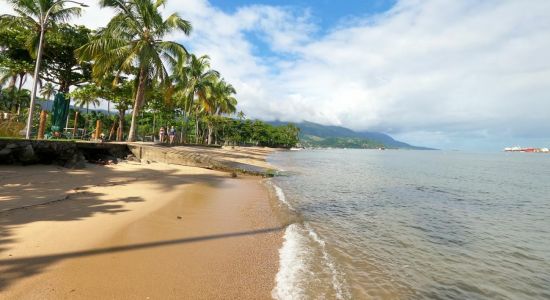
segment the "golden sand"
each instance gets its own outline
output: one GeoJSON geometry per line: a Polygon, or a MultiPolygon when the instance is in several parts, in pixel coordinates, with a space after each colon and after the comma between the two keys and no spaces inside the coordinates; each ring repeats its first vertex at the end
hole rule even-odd
{"type": "Polygon", "coordinates": [[[75,171],[52,166],[0,167],[0,299],[265,299],[269,299],[278,265],[278,251],[282,236],[282,225],[273,212],[265,189],[257,178],[243,177],[231,178],[225,173],[197,168],[157,164],[122,163],[114,166],[89,165],[87,169],[75,171]]]}

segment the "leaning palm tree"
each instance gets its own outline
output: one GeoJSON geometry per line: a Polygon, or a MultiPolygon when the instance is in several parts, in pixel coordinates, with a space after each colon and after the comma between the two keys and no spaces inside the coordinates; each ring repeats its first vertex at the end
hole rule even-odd
{"type": "Polygon", "coordinates": [[[101,6],[114,8],[117,12],[116,16],[109,22],[107,26],[99,31],[97,37],[79,49],[76,55],[83,61],[90,60],[94,61],[93,74],[98,77],[117,68],[117,75],[123,73],[135,75],[138,83],[132,113],[132,118],[128,140],[136,141],[136,128],[139,112],[145,101],[145,91],[147,84],[154,80],[158,80],[164,84],[169,84],[167,67],[173,69],[181,68],[187,56],[187,52],[183,45],[172,41],[165,41],[164,38],[169,34],[175,31],[181,31],[188,35],[191,30],[191,24],[174,13],[164,20],[158,7],[165,5],[166,0],[100,0],[101,6]]]}

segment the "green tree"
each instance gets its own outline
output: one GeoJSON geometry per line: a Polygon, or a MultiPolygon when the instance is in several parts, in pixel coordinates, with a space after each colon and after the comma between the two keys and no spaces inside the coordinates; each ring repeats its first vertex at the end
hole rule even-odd
{"type": "Polygon", "coordinates": [[[6,97],[9,102],[6,105],[8,109],[19,112],[21,108],[21,103],[16,102],[16,92],[20,92],[28,74],[32,73],[34,66],[34,62],[26,46],[26,42],[29,35],[28,30],[19,26],[10,26],[0,27],[0,86],[7,84],[8,88],[6,97]],[[15,84],[19,81],[17,89],[15,84]]]}
{"type": "Polygon", "coordinates": [[[97,37],[79,49],[78,53],[81,60],[87,61],[94,60],[93,74],[97,76],[112,71],[114,67],[119,68],[119,72],[136,75],[138,82],[134,104],[128,141],[136,141],[136,123],[140,110],[144,103],[145,91],[148,81],[157,80],[165,84],[169,83],[167,67],[176,69],[184,63],[187,53],[183,45],[172,41],[164,41],[166,36],[175,31],[181,31],[188,35],[191,30],[191,24],[176,14],[172,14],[164,20],[158,7],[165,5],[166,0],[100,0],[101,7],[113,7],[118,13],[108,24],[104,29],[100,30],[97,37]],[[137,74],[131,73],[137,69],[137,74]]]}
{"type": "MultiPolygon", "coordinates": [[[[31,127],[32,127],[34,105],[42,56],[45,43],[44,42],[45,33],[56,24],[67,21],[70,17],[81,14],[81,8],[77,7],[71,7],[67,8],[64,6],[67,0],[7,0],[12,6],[17,16],[6,14],[0,16],[0,27],[9,26],[20,27],[29,32],[28,38],[26,43],[31,53],[36,59],[34,74],[34,82],[32,87],[31,96],[27,126],[26,138],[30,138],[31,127]]],[[[73,1],[68,1],[84,6],[86,5],[73,1]]]]}
{"type": "Polygon", "coordinates": [[[71,87],[89,82],[91,79],[91,63],[87,61],[80,61],[76,59],[75,50],[90,42],[91,30],[83,26],[75,26],[67,24],[59,24],[54,30],[50,30],[46,35],[46,42],[47,46],[44,50],[44,54],[43,58],[44,66],[41,70],[40,75],[43,80],[57,84],[61,93],[68,93],[71,87]]]}

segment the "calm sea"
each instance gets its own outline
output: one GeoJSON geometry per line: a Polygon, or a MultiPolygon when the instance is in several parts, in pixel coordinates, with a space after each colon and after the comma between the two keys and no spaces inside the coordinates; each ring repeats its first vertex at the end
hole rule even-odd
{"type": "Polygon", "coordinates": [[[298,221],[286,228],[283,246],[280,250],[280,267],[273,296],[280,299],[550,299],[550,155],[519,153],[469,154],[461,152],[377,150],[305,150],[275,153],[270,159],[271,163],[284,170],[283,175],[275,178],[269,183],[281,202],[298,221]]]}

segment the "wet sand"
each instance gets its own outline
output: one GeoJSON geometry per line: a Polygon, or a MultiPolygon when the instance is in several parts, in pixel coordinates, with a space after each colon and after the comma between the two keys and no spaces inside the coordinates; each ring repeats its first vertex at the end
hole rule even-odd
{"type": "Polygon", "coordinates": [[[0,299],[270,299],[278,266],[278,253],[282,240],[282,225],[273,212],[267,191],[258,178],[247,177],[231,178],[225,173],[197,168],[158,164],[123,163],[113,166],[89,165],[87,169],[75,171],[52,166],[0,167],[0,299]]]}

